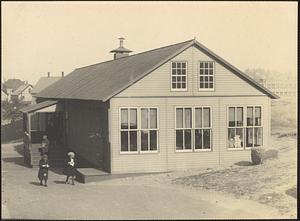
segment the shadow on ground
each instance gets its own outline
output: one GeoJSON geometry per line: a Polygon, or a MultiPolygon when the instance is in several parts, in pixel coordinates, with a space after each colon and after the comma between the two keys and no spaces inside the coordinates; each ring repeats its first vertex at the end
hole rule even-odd
{"type": "Polygon", "coordinates": [[[60,175],[64,175],[63,172],[63,168],[55,167],[51,167],[51,166],[50,164],[50,169],[49,170],[54,173],[60,175]]]}
{"type": "Polygon", "coordinates": [[[14,163],[14,164],[29,168],[30,168],[29,166],[25,164],[24,159],[23,157],[12,157],[10,158],[3,158],[2,160],[5,162],[10,163],[14,163]]]}
{"type": "Polygon", "coordinates": [[[286,194],[296,199],[297,199],[297,187],[295,187],[297,186],[293,187],[285,191],[286,194]]]}
{"type": "Polygon", "coordinates": [[[21,155],[24,156],[24,144],[22,143],[23,144],[14,145],[14,150],[21,155]]]}
{"type": "Polygon", "coordinates": [[[235,164],[235,165],[242,166],[253,166],[253,163],[248,161],[241,161],[236,163],[235,164]]]}
{"type": "Polygon", "coordinates": [[[41,182],[30,182],[28,183],[36,186],[41,186],[40,183],[41,182]]]}
{"type": "Polygon", "coordinates": [[[65,181],[63,180],[56,180],[52,182],[55,182],[53,183],[60,184],[65,184],[65,181]]]}

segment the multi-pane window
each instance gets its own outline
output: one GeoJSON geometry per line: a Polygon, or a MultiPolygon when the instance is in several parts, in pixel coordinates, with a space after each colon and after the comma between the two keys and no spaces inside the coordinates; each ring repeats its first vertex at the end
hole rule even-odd
{"type": "Polygon", "coordinates": [[[199,90],[205,90],[210,89],[210,90],[214,89],[214,62],[210,61],[206,61],[208,62],[200,62],[199,73],[199,90]]]}
{"type": "Polygon", "coordinates": [[[247,148],[259,146],[262,146],[262,136],[263,138],[262,129],[263,131],[262,124],[262,117],[261,106],[247,106],[246,108],[237,106],[239,107],[229,107],[228,110],[228,148],[247,148]]]}
{"type": "Polygon", "coordinates": [[[192,148],[192,108],[176,108],[176,150],[191,150],[192,148]]]}
{"type": "Polygon", "coordinates": [[[138,133],[137,124],[137,109],[135,108],[127,108],[125,109],[121,109],[121,129],[120,127],[121,135],[121,151],[124,152],[137,152],[137,131],[138,133]]]}
{"type": "Polygon", "coordinates": [[[229,117],[228,122],[228,142],[229,148],[243,148],[244,146],[243,138],[244,133],[243,120],[243,107],[229,107],[229,111],[228,116],[229,117]]]}
{"type": "Polygon", "coordinates": [[[172,68],[171,72],[172,72],[171,80],[171,84],[172,90],[186,90],[187,88],[187,62],[172,62],[172,68]]]}
{"type": "Polygon", "coordinates": [[[211,149],[211,111],[210,107],[181,107],[176,109],[176,120],[175,124],[176,150],[179,151],[188,150],[186,151],[211,149]]]}
{"type": "Polygon", "coordinates": [[[157,121],[157,109],[155,108],[141,108],[141,130],[140,134],[141,138],[141,151],[156,151],[157,149],[158,134],[157,121]]]}
{"type": "Polygon", "coordinates": [[[246,136],[246,147],[254,147],[261,146],[262,144],[262,132],[261,111],[261,107],[259,106],[248,106],[247,109],[247,117],[246,136]]]}
{"type": "Polygon", "coordinates": [[[195,110],[195,149],[199,150],[204,149],[210,149],[211,147],[211,129],[210,108],[208,107],[196,107],[195,110]]]}
{"type": "Polygon", "coordinates": [[[120,126],[121,146],[121,152],[128,152],[149,151],[157,151],[158,147],[158,117],[157,108],[121,108],[121,122],[120,126]]]}

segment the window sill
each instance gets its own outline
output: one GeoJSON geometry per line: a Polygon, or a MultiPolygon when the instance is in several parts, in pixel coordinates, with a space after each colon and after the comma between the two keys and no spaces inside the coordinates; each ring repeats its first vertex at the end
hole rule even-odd
{"type": "Polygon", "coordinates": [[[189,90],[187,89],[171,89],[171,92],[187,92],[189,90]]]}
{"type": "Polygon", "coordinates": [[[212,149],[195,149],[194,152],[212,152],[212,149]]]}
{"type": "Polygon", "coordinates": [[[198,88],[198,91],[201,92],[207,92],[205,91],[210,92],[212,92],[216,90],[214,88],[210,89],[207,88],[203,89],[198,88]]]}
{"type": "Polygon", "coordinates": [[[120,151],[120,154],[123,155],[132,155],[139,154],[139,152],[137,151],[120,151]]]}
{"type": "Polygon", "coordinates": [[[157,150],[153,151],[140,151],[140,154],[157,154],[160,152],[157,150]]]}
{"type": "Polygon", "coordinates": [[[175,152],[178,153],[186,153],[193,152],[193,150],[192,149],[178,150],[175,149],[175,152]]]}

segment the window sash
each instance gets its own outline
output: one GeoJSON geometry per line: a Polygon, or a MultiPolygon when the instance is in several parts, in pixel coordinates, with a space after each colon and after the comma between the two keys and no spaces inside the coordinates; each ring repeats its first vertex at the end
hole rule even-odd
{"type": "Polygon", "coordinates": [[[185,62],[175,61],[171,63],[171,89],[174,90],[187,90],[187,62],[185,62]]]}
{"type": "Polygon", "coordinates": [[[248,105],[246,106],[231,106],[227,107],[227,148],[230,149],[248,149],[252,147],[259,146],[263,146],[263,136],[262,113],[262,106],[258,105],[248,105]],[[234,130],[234,135],[236,135],[238,131],[242,131],[240,135],[243,135],[240,137],[241,141],[241,147],[235,147],[231,144],[234,142],[230,139],[230,131],[234,130]],[[238,125],[237,117],[237,113],[236,115],[238,109],[242,109],[242,115],[243,121],[242,125],[238,125]],[[231,121],[232,123],[232,115],[230,118],[230,113],[234,108],[234,124],[230,123],[231,121]],[[259,118],[257,121],[255,115],[255,109],[258,116],[259,114],[259,118]],[[259,137],[256,133],[256,137],[254,137],[254,136],[254,131],[258,131],[256,132],[259,133],[259,137]],[[255,143],[259,143],[259,145],[254,144],[255,140],[253,139],[255,138],[257,142],[255,143]]]}
{"type": "Polygon", "coordinates": [[[213,61],[200,61],[199,64],[199,84],[198,86],[199,90],[214,90],[214,80],[215,70],[215,66],[213,61]]]}
{"type": "Polygon", "coordinates": [[[176,152],[185,151],[191,151],[212,150],[212,114],[211,107],[207,106],[195,106],[193,107],[175,107],[175,146],[176,152]],[[191,111],[191,123],[186,124],[189,115],[186,110],[191,111]],[[197,133],[197,132],[201,131],[201,140],[200,138],[201,145],[196,145],[199,143],[197,133]],[[204,119],[205,117],[205,112],[209,113],[208,114],[208,120],[204,119]],[[209,136],[208,141],[204,138],[207,134],[209,136]],[[204,147],[207,141],[209,148],[204,147]],[[189,142],[186,141],[188,137],[189,142]],[[206,122],[206,125],[203,123],[206,122]]]}
{"type": "Polygon", "coordinates": [[[151,152],[158,152],[158,142],[159,136],[158,121],[158,107],[139,107],[141,108],[130,107],[123,108],[123,106],[120,110],[120,124],[119,128],[120,132],[120,144],[121,148],[120,153],[137,153],[142,152],[140,153],[151,152]],[[147,150],[145,148],[142,137],[146,132],[147,136],[147,150]],[[126,121],[123,119],[127,119],[127,122],[132,122],[125,127],[122,123],[126,121]],[[127,140],[126,144],[122,143],[125,136],[127,140]],[[124,113],[126,111],[127,116],[126,118],[124,113]],[[134,142],[132,142],[132,138],[134,138],[134,142]],[[136,118],[133,121],[132,118],[136,118]]]}

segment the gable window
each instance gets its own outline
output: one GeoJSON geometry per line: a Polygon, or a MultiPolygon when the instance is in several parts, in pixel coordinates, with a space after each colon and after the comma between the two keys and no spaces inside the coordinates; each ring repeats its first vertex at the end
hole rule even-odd
{"type": "Polygon", "coordinates": [[[262,141],[263,134],[262,133],[263,129],[262,124],[262,115],[261,106],[248,106],[245,108],[241,106],[236,107],[228,107],[228,118],[227,122],[228,130],[228,149],[241,149],[262,146],[263,142],[262,141]]]}
{"type": "Polygon", "coordinates": [[[176,118],[175,123],[176,151],[188,151],[207,150],[211,150],[211,129],[212,131],[211,122],[211,107],[179,107],[175,109],[176,118]]]}
{"type": "Polygon", "coordinates": [[[185,91],[187,88],[187,62],[172,62],[171,79],[171,86],[172,90],[176,91],[179,90],[179,91],[181,90],[185,91]]]}
{"type": "Polygon", "coordinates": [[[201,61],[199,65],[199,90],[213,90],[214,88],[214,62],[212,61],[207,61],[203,62],[201,61]]]}
{"type": "Polygon", "coordinates": [[[138,153],[139,151],[144,152],[158,151],[158,108],[120,108],[120,134],[121,152],[128,152],[138,153]]]}

